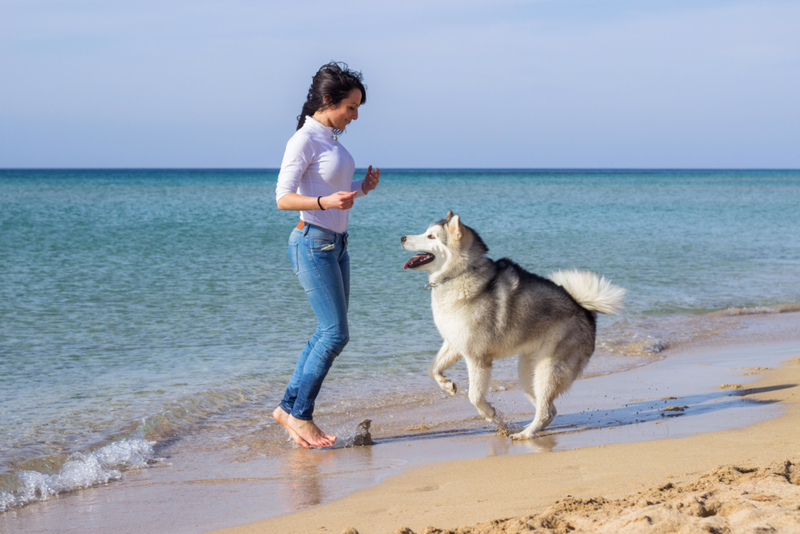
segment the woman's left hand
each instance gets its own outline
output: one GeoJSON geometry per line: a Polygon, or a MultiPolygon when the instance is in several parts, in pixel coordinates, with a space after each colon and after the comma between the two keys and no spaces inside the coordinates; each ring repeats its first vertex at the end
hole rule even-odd
{"type": "Polygon", "coordinates": [[[380,174],[380,169],[376,168],[375,169],[370,165],[367,172],[366,176],[362,184],[362,190],[365,195],[370,191],[376,188],[379,182],[380,174]]]}

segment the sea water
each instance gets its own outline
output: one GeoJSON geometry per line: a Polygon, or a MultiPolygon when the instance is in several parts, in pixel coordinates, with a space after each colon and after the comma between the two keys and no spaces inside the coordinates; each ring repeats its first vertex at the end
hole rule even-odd
{"type": "MultiPolygon", "coordinates": [[[[128,470],[159,464],[161,449],[182,440],[200,444],[258,434],[282,395],[298,354],[315,328],[315,318],[287,258],[287,239],[299,217],[275,208],[276,170],[0,170],[0,513],[56,494],[119,479],[128,470]]],[[[704,170],[384,170],[378,189],[357,201],[349,220],[351,268],[350,344],[335,362],[318,401],[317,415],[322,419],[418,403],[439,392],[424,371],[442,342],[432,321],[425,274],[401,269],[411,254],[400,247],[400,236],[420,233],[451,210],[484,238],[493,259],[508,257],[537,274],[572,268],[593,270],[628,290],[624,314],[599,319],[598,347],[587,374],[623,371],[651,360],[667,347],[716,333],[716,316],[797,310],[800,302],[800,171],[704,170]]],[[[499,379],[514,379],[513,361],[494,370],[499,379]]]]}

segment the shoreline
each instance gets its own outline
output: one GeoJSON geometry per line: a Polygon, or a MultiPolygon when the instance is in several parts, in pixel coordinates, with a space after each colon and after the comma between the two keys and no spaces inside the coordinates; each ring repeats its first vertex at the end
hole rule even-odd
{"type": "MultiPolygon", "coordinates": [[[[247,534],[259,532],[339,532],[353,527],[361,534],[394,533],[405,527],[418,534],[430,526],[445,530],[462,527],[463,532],[492,532],[501,519],[513,518],[522,525],[522,519],[544,511],[567,499],[618,499],[667,484],[688,484],[721,465],[768,466],[777,462],[800,459],[800,343],[796,315],[775,331],[775,322],[758,317],[748,318],[748,332],[734,332],[728,337],[729,345],[720,347],[712,341],[686,348],[648,367],[715,351],[730,354],[738,351],[760,362],[764,352],[781,345],[785,355],[780,366],[767,370],[742,370],[742,382],[757,376],[756,381],[738,390],[743,398],[754,405],[779,410],[779,414],[757,422],[746,422],[743,428],[711,431],[699,429],[687,434],[669,435],[643,441],[625,441],[631,436],[621,436],[620,442],[563,449],[558,446],[530,454],[507,454],[437,462],[410,468],[373,486],[321,506],[256,522],[212,531],[216,534],[247,534]],[[776,338],[783,338],[784,343],[768,343],[776,338]]],[[[664,419],[663,428],[676,427],[683,417],[664,419]]],[[[577,434],[565,434],[557,439],[569,439],[577,434]]],[[[511,521],[503,524],[514,532],[511,521]]],[[[606,428],[605,433],[621,431],[606,428]]]]}
{"type": "MultiPolygon", "coordinates": [[[[200,435],[188,435],[166,449],[167,461],[147,469],[128,471],[121,481],[61,495],[0,515],[0,530],[64,534],[137,528],[140,533],[181,533],[220,532],[242,534],[253,532],[338,532],[353,526],[362,534],[389,532],[408,526],[417,534],[427,526],[454,528],[501,518],[530,515],[563,498],[624,495],[611,461],[606,474],[614,488],[590,473],[593,465],[606,463],[605,450],[622,446],[624,459],[644,443],[679,442],[713,431],[729,432],[776,420],[783,410],[777,403],[759,402],[756,393],[739,395],[745,389],[719,389],[723,383],[739,383],[752,391],[753,381],[767,378],[763,369],[800,354],[800,314],[786,313],[720,318],[734,326],[720,330],[722,334],[670,348],[656,361],[627,371],[581,379],[556,403],[560,413],[542,437],[517,443],[499,435],[496,428],[479,419],[465,395],[422,403],[412,408],[371,411],[374,446],[308,451],[282,444],[276,456],[274,439],[266,436],[261,425],[250,440],[234,434],[215,445],[200,435]],[[577,463],[562,465],[562,472],[551,470],[571,454],[577,463]],[[516,501],[519,506],[509,509],[496,506],[516,501]],[[559,475],[564,479],[559,487],[552,482],[559,475]],[[686,409],[670,413],[669,406],[686,409]],[[450,493],[461,486],[466,493],[450,493]],[[554,490],[543,494],[541,486],[554,490]]],[[[533,409],[519,389],[497,387],[488,398],[513,425],[529,423],[533,409]]],[[[342,439],[349,439],[353,421],[340,424],[342,439]]],[[[644,488],[648,479],[643,478],[637,487],[644,488]]]]}

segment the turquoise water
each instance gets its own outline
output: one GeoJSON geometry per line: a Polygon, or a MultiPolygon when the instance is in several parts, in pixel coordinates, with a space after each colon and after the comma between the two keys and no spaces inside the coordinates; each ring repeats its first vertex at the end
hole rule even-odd
{"type": "MultiPolygon", "coordinates": [[[[162,444],[191,434],[195,438],[244,431],[238,424],[268,414],[281,395],[300,349],[315,328],[314,316],[287,260],[286,240],[298,216],[275,209],[276,170],[29,170],[0,172],[0,512],[64,491],[120,478],[125,470],[153,464],[162,444]]],[[[400,248],[400,235],[420,233],[451,209],[481,234],[495,260],[506,255],[539,275],[563,268],[591,269],[629,290],[624,315],[602,318],[592,373],[623,369],[667,347],[708,333],[714,314],[775,312],[800,306],[800,171],[636,171],[386,170],[376,191],[358,201],[351,215],[351,341],[326,380],[318,415],[404,403],[409,391],[427,392],[435,388],[424,373],[441,340],[432,322],[424,275],[401,269],[410,254],[400,248]]]]}

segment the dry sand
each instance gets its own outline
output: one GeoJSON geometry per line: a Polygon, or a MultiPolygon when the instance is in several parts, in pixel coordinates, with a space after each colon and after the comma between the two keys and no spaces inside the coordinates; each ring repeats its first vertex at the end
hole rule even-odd
{"type": "Polygon", "coordinates": [[[544,453],[480,458],[426,465],[389,478],[376,487],[360,491],[332,503],[303,511],[215,532],[220,534],[357,532],[361,534],[444,533],[590,532],[594,533],[673,532],[751,533],[756,532],[800,533],[800,356],[786,361],[780,368],[767,371],[740,393],[753,401],[782,404],[782,416],[744,428],[705,433],[686,438],[615,444],[544,453]]]}

